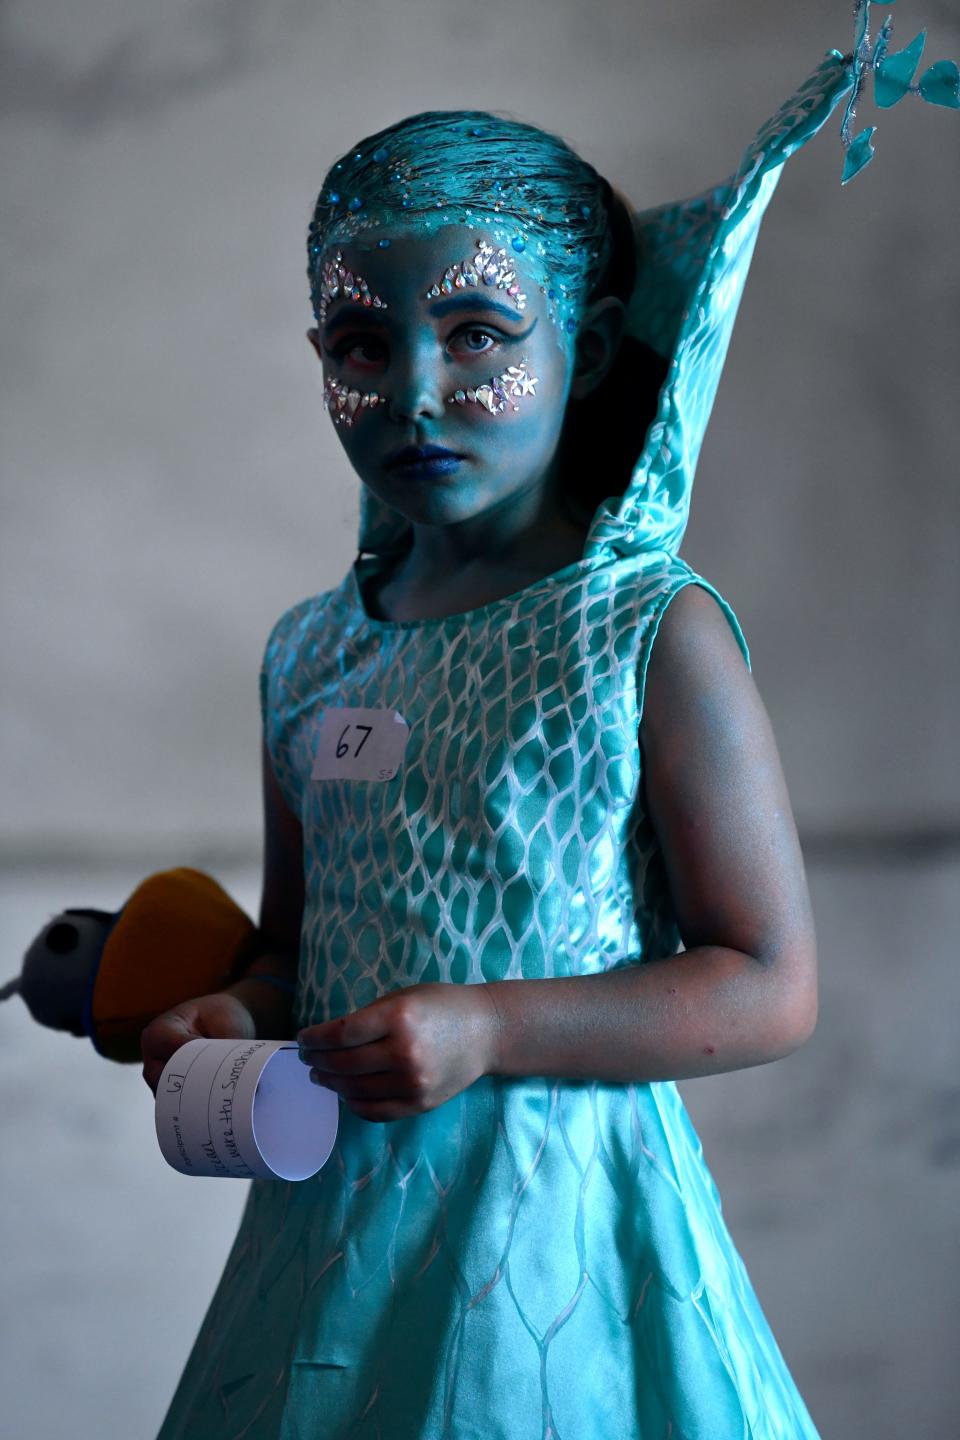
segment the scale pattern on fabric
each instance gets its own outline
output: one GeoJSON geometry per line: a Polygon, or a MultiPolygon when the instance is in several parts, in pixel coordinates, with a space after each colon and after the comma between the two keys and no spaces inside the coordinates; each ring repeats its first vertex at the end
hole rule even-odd
{"type": "MultiPolygon", "coordinates": [[[[261,1435],[461,1440],[748,1436],[768,1440],[815,1436],[721,1216],[719,1200],[675,1084],[624,1085],[486,1077],[446,1104],[421,1116],[379,1125],[357,1119],[344,1104],[335,1152],[317,1178],[299,1185],[255,1181],[244,1223],[162,1438],[261,1435]]],[[[287,801],[303,821],[308,867],[297,1014],[303,1024],[353,1009],[402,984],[586,973],[672,953],[678,945],[659,850],[642,808],[638,727],[648,650],[666,604],[690,582],[711,590],[744,643],[729,607],[683,562],[660,552],[599,567],[583,562],[464,617],[402,624],[368,619],[354,570],[338,589],[295,608],[278,623],[268,647],[263,679],[268,744],[287,801]],[[389,782],[312,779],[319,723],[329,708],[379,705],[401,711],[411,731],[400,773],[389,782]]]]}
{"type": "Polygon", "coordinates": [[[353,573],[339,591],[296,610],[283,621],[268,650],[267,670],[277,673],[265,709],[268,743],[285,799],[303,823],[307,895],[299,1019],[312,1024],[357,1008],[397,985],[439,980],[459,982],[575,974],[675,951],[679,944],[651,831],[639,799],[637,653],[682,568],[661,558],[652,566],[626,562],[560,583],[540,584],[461,620],[396,626],[365,623],[353,573]],[[368,706],[400,711],[411,730],[400,775],[392,782],[310,781],[320,719],[328,709],[368,706]]]}

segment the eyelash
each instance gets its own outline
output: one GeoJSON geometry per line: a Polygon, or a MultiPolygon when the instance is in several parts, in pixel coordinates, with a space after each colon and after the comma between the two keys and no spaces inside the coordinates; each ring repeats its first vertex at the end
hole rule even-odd
{"type": "MultiPolygon", "coordinates": [[[[483,358],[492,354],[506,341],[505,337],[486,327],[477,325],[468,325],[460,328],[451,335],[450,342],[462,335],[482,335],[493,341],[493,345],[481,350],[468,350],[468,354],[483,358]]],[[[342,364],[349,356],[352,351],[371,345],[381,347],[381,352],[385,347],[384,342],[374,337],[365,337],[361,339],[348,335],[328,351],[332,358],[342,364]]]]}

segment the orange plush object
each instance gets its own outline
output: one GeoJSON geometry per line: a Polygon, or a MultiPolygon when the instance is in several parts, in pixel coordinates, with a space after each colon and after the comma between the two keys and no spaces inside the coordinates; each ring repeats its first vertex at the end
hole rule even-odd
{"type": "Polygon", "coordinates": [[[210,875],[188,868],[177,868],[147,877],[135,890],[119,914],[107,938],[93,984],[87,1029],[98,1052],[117,1061],[139,1061],[141,1031],[155,1016],[186,999],[224,987],[255,952],[257,932],[249,917],[210,875]]]}
{"type": "Polygon", "coordinates": [[[92,909],[66,909],[48,921],[27,950],[20,975],[0,988],[0,1001],[19,993],[34,1019],[45,1026],[89,1038],[100,1054],[118,1061],[140,1061],[140,1032],[155,1016],[181,1002],[232,984],[262,950],[262,938],[247,915],[212,877],[189,868],[175,868],[145,878],[118,913],[92,909]]]}

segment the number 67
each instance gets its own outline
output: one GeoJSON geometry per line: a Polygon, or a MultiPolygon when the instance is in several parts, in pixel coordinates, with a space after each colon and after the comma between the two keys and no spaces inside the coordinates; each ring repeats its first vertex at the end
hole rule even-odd
{"type": "MultiPolygon", "coordinates": [[[[342,731],[337,743],[335,753],[337,758],[342,758],[349,753],[349,744],[344,738],[351,727],[348,723],[342,731]]],[[[358,723],[354,728],[365,733],[353,753],[354,758],[358,756],[374,727],[358,723]]]]}

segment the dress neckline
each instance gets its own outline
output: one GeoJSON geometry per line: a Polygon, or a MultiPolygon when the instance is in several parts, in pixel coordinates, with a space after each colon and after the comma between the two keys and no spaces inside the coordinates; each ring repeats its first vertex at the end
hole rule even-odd
{"type": "Polygon", "coordinates": [[[548,589],[555,585],[597,568],[599,561],[597,557],[582,557],[502,597],[494,599],[474,608],[442,616],[397,620],[382,618],[369,613],[363,592],[362,582],[374,574],[382,563],[382,556],[361,554],[354,561],[348,573],[347,579],[353,604],[369,628],[379,630],[411,630],[457,622],[462,625],[486,615],[500,607],[511,604],[542,589],[548,589]]]}

